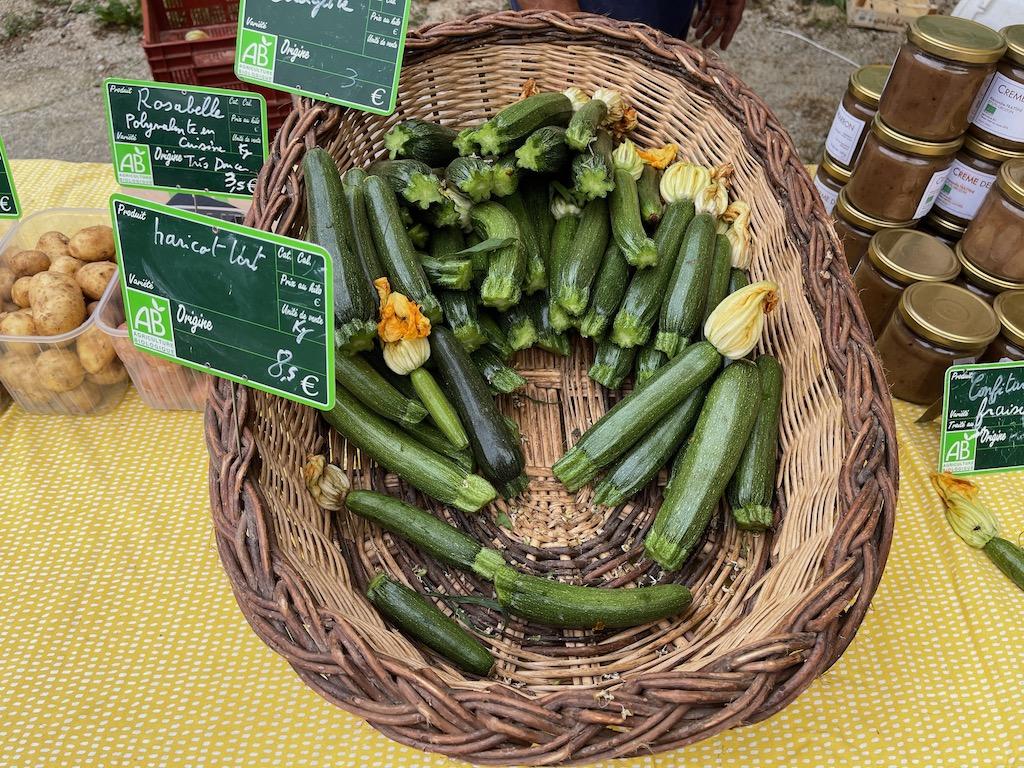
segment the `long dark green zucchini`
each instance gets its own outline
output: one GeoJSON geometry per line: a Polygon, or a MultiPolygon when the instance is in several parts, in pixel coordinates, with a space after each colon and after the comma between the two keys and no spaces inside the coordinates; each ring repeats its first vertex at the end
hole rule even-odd
{"type": "Polygon", "coordinates": [[[445,172],[445,179],[450,188],[454,188],[468,197],[475,203],[480,203],[490,198],[493,190],[493,175],[491,166],[480,158],[474,157],[459,157],[450,162],[445,172]]]}
{"type": "Polygon", "coordinates": [[[526,258],[518,226],[514,217],[504,206],[492,201],[473,206],[470,215],[474,229],[484,241],[490,239],[508,241],[508,244],[489,252],[488,269],[480,288],[481,302],[487,306],[493,306],[502,311],[519,302],[526,271],[526,258]]]}
{"type": "Polygon", "coordinates": [[[709,342],[698,342],[688,347],[657,372],[642,388],[635,390],[619,402],[584,433],[573,447],[553,466],[553,473],[573,493],[587,483],[603,468],[616,460],[671,409],[681,402],[702,383],[710,378],[720,366],[722,357],[709,342]]]}
{"type": "Polygon", "coordinates": [[[394,290],[402,293],[417,303],[433,324],[441,321],[442,311],[418,256],[401,221],[398,202],[392,189],[383,179],[373,176],[366,180],[364,187],[367,211],[376,250],[394,290]]]}
{"type": "Polygon", "coordinates": [[[637,184],[641,217],[642,221],[649,227],[657,224],[661,220],[664,209],[664,203],[660,193],[660,185],[661,171],[651,166],[645,164],[640,178],[637,184]]]}
{"type": "Polygon", "coordinates": [[[574,112],[569,122],[566,132],[566,143],[573,149],[579,152],[585,151],[596,138],[598,128],[607,116],[607,105],[601,99],[591,99],[574,112]]]}
{"type": "Polygon", "coordinates": [[[485,476],[499,483],[507,483],[519,477],[525,465],[520,445],[514,440],[502,415],[497,408],[487,382],[449,330],[441,326],[433,329],[430,335],[431,355],[436,364],[446,391],[467,431],[478,467],[485,476]]]}
{"type": "Polygon", "coordinates": [[[570,243],[567,252],[558,259],[558,271],[550,275],[552,297],[571,315],[581,315],[586,311],[592,284],[600,267],[608,243],[610,230],[607,202],[603,199],[595,199],[588,203],[582,212],[575,236],[570,243]]]}
{"type": "Polygon", "coordinates": [[[637,185],[629,171],[617,168],[614,172],[614,187],[610,195],[610,213],[612,233],[627,262],[639,269],[656,265],[659,255],[657,245],[645,232],[641,218],[637,185]]]}
{"type": "Polygon", "coordinates": [[[570,152],[565,140],[566,130],[557,126],[547,126],[539,129],[531,134],[526,141],[515,153],[517,165],[526,170],[540,173],[551,174],[560,170],[569,160],[570,152]]]}
{"type": "Polygon", "coordinates": [[[536,226],[526,205],[521,193],[517,191],[503,199],[503,204],[516,220],[521,241],[526,257],[526,272],[523,290],[528,294],[545,289],[548,283],[547,266],[545,257],[541,249],[540,239],[536,226]]]}
{"type": "Polygon", "coordinates": [[[675,356],[682,345],[689,339],[699,327],[706,299],[714,254],[715,232],[715,221],[709,214],[699,214],[693,218],[686,230],[661,307],[658,333],[655,340],[655,347],[665,352],[670,358],[675,356]]]}
{"type": "Polygon", "coordinates": [[[341,355],[349,355],[372,347],[376,332],[378,301],[372,283],[368,281],[368,269],[346,243],[345,236],[348,225],[344,194],[338,169],[332,157],[324,150],[317,148],[306,153],[303,163],[308,214],[308,239],[326,249],[331,256],[333,267],[335,330],[335,344],[341,355]]]}
{"type": "Polygon", "coordinates": [[[729,287],[732,269],[731,262],[731,249],[728,239],[723,235],[716,235],[713,258],[708,284],[706,300],[700,324],[701,329],[709,315],[730,292],[729,287]]]}
{"type": "Polygon", "coordinates": [[[566,126],[573,113],[572,104],[564,94],[555,92],[545,92],[534,95],[505,107],[472,133],[472,140],[480,149],[481,154],[492,156],[502,155],[516,148],[532,133],[542,127],[550,125],[566,126]]]}
{"type": "Polygon", "coordinates": [[[635,354],[635,348],[620,348],[611,341],[606,339],[598,344],[594,361],[588,372],[589,377],[609,389],[618,389],[632,370],[635,354]]]}
{"type": "Polygon", "coordinates": [[[690,592],[684,585],[669,584],[632,588],[602,588],[571,585],[522,573],[508,566],[496,569],[494,581],[499,602],[504,610],[534,623],[561,628],[600,629],[616,629],[641,625],[676,615],[688,607],[692,599],[690,592]]]}
{"type": "Polygon", "coordinates": [[[444,167],[459,154],[453,144],[458,134],[454,129],[431,122],[415,119],[407,119],[395,125],[385,134],[384,143],[391,159],[408,158],[417,160],[432,168],[444,167]]]}
{"type": "MultiPolygon", "coordinates": [[[[726,368],[713,383],[705,401],[690,441],[678,458],[655,521],[645,540],[645,550],[648,556],[668,571],[676,571],[696,549],[738,464],[757,417],[760,394],[757,367],[749,361],[740,360],[726,368]]],[[[684,350],[681,356],[704,342],[699,342],[684,350]]]]}
{"type": "Polygon", "coordinates": [[[369,174],[382,177],[390,184],[393,190],[410,204],[424,211],[433,203],[440,203],[442,199],[440,180],[434,175],[430,166],[416,160],[408,159],[404,160],[377,160],[366,169],[369,174]]]}
{"type": "Polygon", "coordinates": [[[629,281],[628,267],[625,258],[616,243],[612,241],[606,250],[591,294],[589,307],[579,326],[580,335],[601,340],[616,313],[624,295],[629,281]]]}
{"type": "Polygon", "coordinates": [[[509,394],[524,387],[527,382],[519,373],[505,363],[497,352],[489,347],[483,347],[473,352],[472,357],[473,361],[477,366],[494,391],[503,394],[509,394]]]}
{"type": "Polygon", "coordinates": [[[494,658],[475,637],[419,594],[381,573],[370,582],[366,593],[368,598],[381,613],[406,634],[419,641],[453,663],[464,671],[484,677],[489,674],[494,664],[494,658]]]}
{"type": "Polygon", "coordinates": [[[336,388],[336,406],[322,415],[330,425],[369,457],[419,490],[441,502],[469,512],[476,511],[496,498],[496,490],[485,478],[468,472],[450,459],[425,447],[417,441],[410,438],[401,427],[377,415],[364,406],[343,388],[336,388]]]}
{"type": "Polygon", "coordinates": [[[694,216],[694,204],[688,200],[669,204],[654,237],[659,253],[658,264],[650,269],[639,270],[633,275],[613,323],[611,338],[618,345],[624,347],[640,346],[646,343],[657,321],[667,286],[672,274],[682,240],[688,225],[694,216]]]}
{"type": "Polygon", "coordinates": [[[378,414],[391,420],[410,423],[422,421],[428,413],[421,403],[405,396],[394,387],[368,362],[361,355],[343,356],[338,355],[335,361],[335,372],[337,382],[349,391],[363,404],[378,414]]]}
{"type": "Polygon", "coordinates": [[[342,178],[342,185],[348,219],[347,232],[351,239],[350,244],[351,248],[365,266],[368,277],[372,281],[386,274],[377,255],[369,222],[367,217],[364,186],[367,175],[363,169],[354,167],[347,170],[342,178]]]}
{"type": "Polygon", "coordinates": [[[442,291],[439,296],[445,317],[445,321],[457,339],[467,351],[474,351],[485,342],[486,338],[479,324],[477,308],[475,297],[470,291],[442,291]]]}
{"type": "Polygon", "coordinates": [[[782,368],[776,359],[770,355],[762,355],[756,361],[760,386],[760,403],[756,421],[737,468],[728,485],[726,497],[737,525],[741,530],[762,531],[772,526],[773,520],[772,501],[775,487],[776,463],[779,435],[779,421],[783,379],[782,368]]]}

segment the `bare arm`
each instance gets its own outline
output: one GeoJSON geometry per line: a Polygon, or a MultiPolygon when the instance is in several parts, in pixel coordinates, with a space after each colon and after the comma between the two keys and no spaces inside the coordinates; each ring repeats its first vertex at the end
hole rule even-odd
{"type": "Polygon", "coordinates": [[[693,21],[694,37],[700,40],[702,46],[706,48],[718,40],[722,50],[726,49],[730,43],[740,23],[746,4],[746,0],[705,0],[704,4],[698,10],[693,21]]]}
{"type": "Polygon", "coordinates": [[[520,0],[519,5],[522,10],[552,10],[564,12],[580,12],[578,0],[520,0]]]}

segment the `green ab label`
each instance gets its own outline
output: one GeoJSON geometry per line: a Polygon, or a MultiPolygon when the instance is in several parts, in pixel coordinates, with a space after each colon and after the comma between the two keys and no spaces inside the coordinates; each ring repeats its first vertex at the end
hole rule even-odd
{"type": "Polygon", "coordinates": [[[977,434],[975,430],[950,432],[945,434],[942,449],[942,466],[944,471],[959,472],[969,472],[974,469],[977,443],[977,434]]]}
{"type": "Polygon", "coordinates": [[[171,314],[169,301],[165,298],[129,288],[127,289],[128,311],[132,319],[133,342],[136,346],[171,356],[175,355],[175,348],[171,314]]]}
{"type": "Polygon", "coordinates": [[[241,55],[237,65],[238,73],[250,78],[273,83],[276,54],[277,36],[242,28],[239,48],[241,55]]]}
{"type": "Polygon", "coordinates": [[[115,143],[115,166],[117,170],[118,182],[124,184],[138,184],[149,185],[153,183],[151,159],[148,146],[135,144],[121,143],[115,143]]]}

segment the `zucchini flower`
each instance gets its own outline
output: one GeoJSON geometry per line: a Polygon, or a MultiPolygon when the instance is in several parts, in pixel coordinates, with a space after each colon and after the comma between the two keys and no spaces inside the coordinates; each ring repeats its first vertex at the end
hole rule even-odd
{"type": "Polygon", "coordinates": [[[578,111],[581,106],[591,100],[590,98],[582,89],[572,86],[563,91],[563,93],[570,101],[572,103],[573,111],[578,111]]]}
{"type": "Polygon", "coordinates": [[[556,193],[553,197],[550,207],[552,214],[557,221],[569,215],[578,216],[581,212],[581,208],[574,202],[556,193]]]}
{"type": "Polygon", "coordinates": [[[675,159],[678,152],[678,145],[670,143],[662,147],[642,149],[637,150],[639,156],[644,163],[656,169],[662,170],[668,167],[675,159]]]}
{"type": "Polygon", "coordinates": [[[721,221],[730,224],[724,233],[730,245],[732,266],[739,269],[748,269],[752,258],[751,239],[749,228],[751,210],[748,204],[742,201],[733,201],[722,214],[721,221]]]}
{"type": "Polygon", "coordinates": [[[525,81],[521,89],[519,99],[520,101],[540,93],[540,89],[537,85],[535,78],[530,78],[525,81]]]}
{"type": "Polygon", "coordinates": [[[695,207],[698,213],[706,213],[715,217],[722,216],[729,204],[728,195],[728,188],[733,172],[733,167],[730,163],[713,168],[710,173],[710,182],[694,199],[695,207]]]}
{"type": "Polygon", "coordinates": [[[779,301],[778,285],[770,281],[761,281],[749,285],[727,296],[709,315],[704,325],[704,336],[726,359],[742,359],[754,349],[762,335],[765,316],[775,308],[779,301]]]}
{"type": "Polygon", "coordinates": [[[472,201],[461,193],[449,187],[443,190],[442,194],[453,203],[458,219],[458,223],[461,229],[468,232],[472,227],[470,213],[472,206],[472,201]]]}
{"type": "Polygon", "coordinates": [[[638,112],[632,107],[627,106],[623,113],[623,117],[607,126],[616,140],[620,139],[637,128],[638,124],[638,112]]]}
{"type": "Polygon", "coordinates": [[[669,166],[662,176],[660,182],[660,192],[663,199],[669,203],[696,199],[711,182],[710,169],[684,161],[680,161],[669,166]]]}
{"type": "Polygon", "coordinates": [[[594,91],[593,98],[604,102],[607,108],[607,114],[604,120],[604,124],[609,125],[617,122],[623,119],[626,115],[628,104],[626,100],[619,92],[609,89],[599,87],[594,91]]]}
{"type": "Polygon", "coordinates": [[[630,139],[625,139],[615,149],[612,154],[613,162],[616,170],[624,170],[630,173],[634,180],[639,180],[643,170],[643,162],[634,143],[630,139]]]}
{"type": "Polygon", "coordinates": [[[978,487],[969,480],[957,478],[949,472],[931,475],[931,481],[945,506],[945,514],[947,521],[957,534],[971,547],[981,549],[999,534],[999,526],[992,512],[977,500],[978,487]]]}
{"type": "Polygon", "coordinates": [[[403,294],[391,291],[389,282],[386,277],[375,279],[374,284],[380,298],[380,321],[378,325],[378,333],[383,343],[383,355],[388,368],[401,375],[408,375],[426,362],[430,354],[430,348],[427,338],[431,328],[430,321],[421,311],[418,305],[410,300],[403,294]]]}
{"type": "Polygon", "coordinates": [[[325,509],[336,511],[342,508],[350,486],[348,478],[344,471],[338,466],[328,463],[323,455],[310,455],[307,459],[302,471],[303,479],[307,489],[313,496],[318,505],[325,509]]]}

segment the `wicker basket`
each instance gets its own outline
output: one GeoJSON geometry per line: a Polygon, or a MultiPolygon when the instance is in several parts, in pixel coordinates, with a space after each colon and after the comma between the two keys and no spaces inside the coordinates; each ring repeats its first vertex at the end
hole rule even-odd
{"type": "MultiPolygon", "coordinates": [[[[380,152],[384,131],[402,116],[419,116],[459,125],[480,120],[514,98],[528,76],[547,88],[611,86],[624,91],[639,110],[641,142],[676,141],[693,160],[735,163],[737,196],[753,206],[754,278],[770,276],[782,286],[783,304],[771,317],[763,346],[780,357],[786,368],[776,530],[769,536],[742,534],[723,513],[713,525],[705,546],[675,578],[693,588],[694,608],[677,619],[622,631],[557,631],[506,619],[487,605],[437,601],[475,627],[499,662],[493,679],[472,679],[386,625],[362,595],[369,578],[381,569],[432,592],[490,597],[489,584],[448,569],[360,520],[321,511],[304,489],[299,470],[307,454],[324,451],[348,468],[354,485],[386,490],[425,505],[415,493],[347,449],[313,410],[220,381],[206,412],[217,545],[240,607],[254,629],[318,693],[399,742],[485,764],[582,762],[676,748],[734,726],[762,720],[788,704],[850,644],[876,588],[891,540],[898,473],[891,404],[866,324],[833,231],[790,140],[763,102],[713,57],[644,27],[593,16],[509,12],[427,27],[409,35],[397,115],[381,118],[301,99],[272,146],[247,223],[282,234],[301,234],[303,183],[297,165],[309,147],[325,146],[343,166],[366,164],[380,152]]],[[[616,398],[586,377],[591,348],[579,342],[569,360],[530,350],[517,361],[529,384],[525,397],[506,398],[501,407],[521,424],[531,486],[524,498],[471,515],[430,507],[532,573],[584,584],[614,586],[648,584],[664,576],[643,557],[642,540],[660,501],[662,480],[620,509],[590,506],[588,489],[570,496],[550,474],[551,464],[616,398]]]]}

